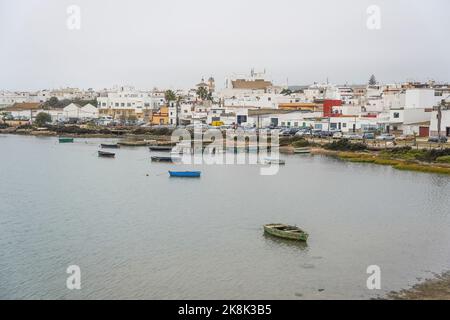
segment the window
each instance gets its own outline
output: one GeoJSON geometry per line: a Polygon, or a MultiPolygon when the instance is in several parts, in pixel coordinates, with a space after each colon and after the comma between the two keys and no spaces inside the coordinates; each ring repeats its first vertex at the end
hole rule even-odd
{"type": "Polygon", "coordinates": [[[394,118],[398,119],[400,116],[401,115],[397,112],[395,113],[394,113],[393,117],[394,115],[394,118]]]}
{"type": "Polygon", "coordinates": [[[342,126],[343,128],[347,128],[347,123],[343,123],[342,126]]]}
{"type": "Polygon", "coordinates": [[[118,107],[119,107],[119,103],[115,103],[115,106],[118,107]]]}
{"type": "Polygon", "coordinates": [[[298,127],[299,123],[298,122],[294,122],[294,127],[298,127]]]}
{"type": "Polygon", "coordinates": [[[125,107],[125,103],[121,103],[121,107],[125,107]]]}

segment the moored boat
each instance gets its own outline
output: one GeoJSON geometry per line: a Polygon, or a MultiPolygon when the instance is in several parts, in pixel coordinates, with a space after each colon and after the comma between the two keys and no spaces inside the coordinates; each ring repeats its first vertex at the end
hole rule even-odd
{"type": "Polygon", "coordinates": [[[171,146],[151,146],[149,147],[150,151],[168,151],[166,152],[172,151],[173,147],[171,146]]]}
{"type": "Polygon", "coordinates": [[[74,138],[60,137],[59,138],[59,143],[72,143],[74,142],[74,138]]]}
{"type": "Polygon", "coordinates": [[[108,152],[102,151],[98,151],[99,158],[100,157],[114,158],[115,157],[115,153],[108,152]]]}
{"type": "Polygon", "coordinates": [[[264,226],[264,231],[269,234],[278,237],[286,239],[302,241],[307,241],[309,234],[301,229],[295,226],[292,226],[284,224],[269,224],[264,226]]]}
{"type": "Polygon", "coordinates": [[[309,148],[295,148],[294,151],[295,154],[309,154],[311,153],[311,149],[309,148]]]}
{"type": "Polygon", "coordinates": [[[201,172],[199,171],[186,171],[182,172],[176,171],[169,171],[170,178],[171,177],[175,177],[192,178],[198,178],[201,176],[201,172]]]}
{"type": "Polygon", "coordinates": [[[278,159],[273,159],[267,158],[266,160],[265,158],[265,163],[268,164],[272,164],[285,165],[287,161],[278,159]]]}
{"type": "Polygon", "coordinates": [[[180,159],[181,158],[175,157],[164,157],[155,156],[151,157],[152,162],[162,162],[171,163],[176,161],[180,159]]]}
{"type": "Polygon", "coordinates": [[[106,149],[119,149],[120,147],[120,145],[116,143],[117,144],[101,144],[101,148],[106,149]]]}

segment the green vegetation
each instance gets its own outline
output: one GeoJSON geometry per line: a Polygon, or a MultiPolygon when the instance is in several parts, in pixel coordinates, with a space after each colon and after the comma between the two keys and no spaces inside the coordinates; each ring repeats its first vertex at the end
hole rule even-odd
{"type": "Polygon", "coordinates": [[[35,123],[38,126],[44,126],[52,121],[51,117],[48,113],[42,112],[41,112],[36,116],[35,123]]]}
{"type": "Polygon", "coordinates": [[[415,161],[415,160],[425,162],[437,162],[437,159],[443,157],[450,156],[450,148],[442,149],[434,149],[430,150],[420,149],[413,149],[410,147],[403,147],[384,151],[379,155],[384,158],[391,158],[404,160],[415,161]]]}
{"type": "Polygon", "coordinates": [[[92,100],[88,100],[74,99],[75,100],[66,99],[60,100],[56,97],[51,97],[50,99],[46,101],[43,105],[44,110],[53,109],[61,109],[71,104],[72,103],[74,103],[80,106],[84,106],[88,104],[90,104],[94,106],[97,106],[97,101],[96,99],[92,100]]]}
{"type": "MultiPolygon", "coordinates": [[[[379,154],[369,153],[341,152],[337,154],[338,158],[351,162],[358,163],[368,163],[380,165],[392,166],[394,169],[408,171],[414,171],[428,173],[450,174],[450,167],[444,167],[437,164],[426,164],[414,162],[414,161],[418,161],[417,158],[432,158],[437,153],[445,153],[445,150],[413,150],[405,148],[400,148],[388,151],[384,151],[379,154]]],[[[450,156],[444,156],[437,158],[437,161],[441,163],[450,163],[450,156]]]]}
{"type": "Polygon", "coordinates": [[[367,149],[367,145],[366,145],[362,143],[353,143],[351,142],[347,139],[340,139],[342,140],[334,141],[331,143],[325,144],[324,147],[326,150],[339,151],[354,151],[352,152],[368,150],[367,149]]]}
{"type": "Polygon", "coordinates": [[[205,101],[208,100],[212,101],[212,96],[211,92],[210,92],[204,87],[199,87],[197,90],[197,95],[200,99],[205,101]]]}
{"type": "Polygon", "coordinates": [[[177,99],[177,97],[174,91],[170,90],[166,90],[168,91],[165,91],[165,99],[169,104],[172,101],[176,101],[177,99]]]}
{"type": "Polygon", "coordinates": [[[279,140],[279,145],[282,146],[293,146],[298,148],[303,147],[311,146],[313,145],[304,139],[305,138],[294,136],[292,137],[281,137],[279,140]],[[307,145],[300,146],[302,144],[306,144],[307,142],[307,145]],[[299,145],[294,145],[298,143],[299,145]]]}
{"type": "Polygon", "coordinates": [[[304,139],[299,139],[301,140],[298,140],[292,143],[292,146],[295,148],[301,148],[310,147],[311,145],[312,144],[308,141],[304,139]]]}
{"type": "Polygon", "coordinates": [[[439,157],[435,160],[439,163],[443,163],[450,164],[450,156],[442,156],[440,157],[439,157]]]}

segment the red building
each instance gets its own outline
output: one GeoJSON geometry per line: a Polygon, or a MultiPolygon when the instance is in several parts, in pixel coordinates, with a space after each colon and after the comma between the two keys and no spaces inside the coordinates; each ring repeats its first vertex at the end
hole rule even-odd
{"type": "Polygon", "coordinates": [[[342,101],[340,100],[324,100],[323,105],[323,113],[324,117],[329,117],[333,115],[333,107],[342,106],[342,101]]]}

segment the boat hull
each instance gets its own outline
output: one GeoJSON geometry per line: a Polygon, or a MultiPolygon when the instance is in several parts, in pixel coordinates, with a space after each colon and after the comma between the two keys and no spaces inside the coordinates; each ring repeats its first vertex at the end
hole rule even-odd
{"type": "Polygon", "coordinates": [[[309,154],[311,153],[311,149],[309,148],[296,148],[295,150],[294,148],[294,153],[297,154],[309,154]]]}
{"type": "Polygon", "coordinates": [[[197,171],[193,171],[179,172],[169,171],[170,178],[171,177],[189,178],[198,178],[201,176],[201,172],[197,171]]]}
{"type": "Polygon", "coordinates": [[[161,162],[170,163],[174,162],[180,159],[173,157],[151,157],[152,162],[161,162]]]}
{"type": "Polygon", "coordinates": [[[161,151],[168,152],[172,151],[173,148],[172,147],[160,146],[152,146],[148,148],[151,150],[149,151],[161,151]]]}
{"type": "Polygon", "coordinates": [[[115,154],[113,153],[98,151],[98,155],[99,157],[110,158],[114,158],[115,156],[115,154]]]}
{"type": "Polygon", "coordinates": [[[106,149],[118,149],[121,147],[117,144],[101,144],[101,148],[106,149]]]}
{"type": "Polygon", "coordinates": [[[272,225],[265,225],[264,227],[264,231],[269,234],[277,237],[290,240],[303,241],[307,241],[309,236],[306,232],[296,227],[280,224],[274,224],[272,225]]]}
{"type": "Polygon", "coordinates": [[[59,143],[72,143],[74,142],[74,138],[59,138],[59,143]]]}

